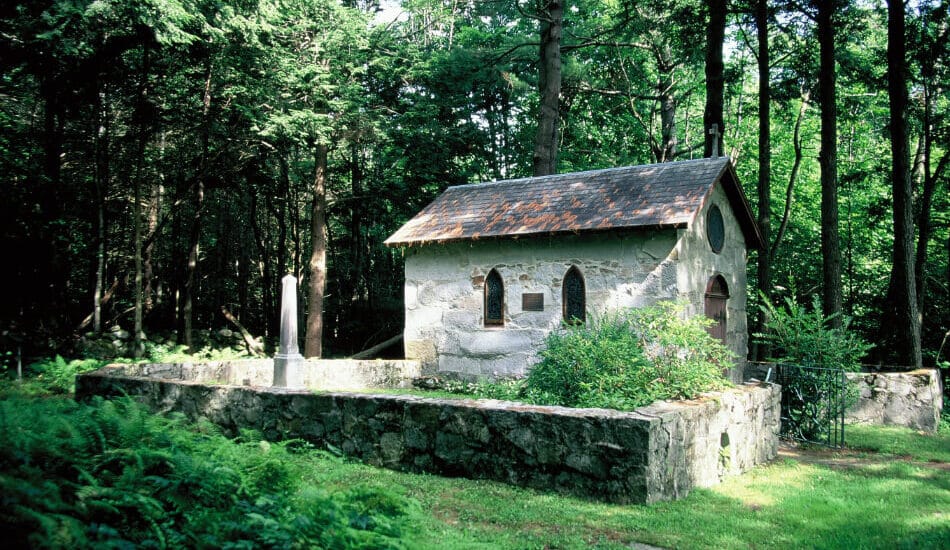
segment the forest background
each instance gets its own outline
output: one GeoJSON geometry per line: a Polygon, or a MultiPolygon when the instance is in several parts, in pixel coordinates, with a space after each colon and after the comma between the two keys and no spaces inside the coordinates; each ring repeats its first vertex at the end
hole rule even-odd
{"type": "MultiPolygon", "coordinates": [[[[828,315],[841,311],[875,347],[867,362],[909,366],[934,364],[950,327],[950,269],[948,8],[944,2],[840,0],[783,1],[585,0],[405,0],[398,9],[372,0],[36,0],[4,2],[0,9],[0,253],[4,259],[0,321],[4,351],[20,345],[27,356],[74,352],[83,335],[122,327],[132,333],[137,352],[148,338],[198,347],[197,333],[239,324],[271,345],[277,332],[280,279],[286,272],[299,277],[308,331],[306,355],[346,356],[402,331],[402,255],[381,242],[448,185],[709,156],[711,122],[722,128],[720,151],[732,155],[769,247],[750,256],[750,283],[768,297],[810,304],[816,295],[828,315]]],[[[769,351],[755,345],[752,356],[765,357],[769,351]]]]}

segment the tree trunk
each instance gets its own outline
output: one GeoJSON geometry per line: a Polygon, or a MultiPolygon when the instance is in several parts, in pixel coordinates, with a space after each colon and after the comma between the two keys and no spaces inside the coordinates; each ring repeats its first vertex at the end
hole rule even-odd
{"type": "Polygon", "coordinates": [[[709,18],[706,30],[706,54],[705,61],[706,101],[704,113],[704,158],[712,156],[714,149],[720,155],[725,155],[723,144],[724,125],[723,114],[724,92],[724,77],[723,44],[725,36],[727,9],[727,0],[709,0],[707,4],[709,12],[709,18]],[[712,134],[708,133],[715,123],[719,133],[712,134]],[[714,148],[713,140],[717,141],[714,148]]]}
{"type": "Polygon", "coordinates": [[[194,212],[190,234],[189,249],[187,260],[182,311],[183,319],[183,340],[190,353],[195,352],[193,336],[193,328],[194,314],[193,309],[197,280],[196,274],[200,240],[202,211],[204,204],[205,179],[210,148],[210,126],[211,88],[213,69],[213,64],[209,59],[205,71],[205,80],[202,101],[202,147],[201,156],[194,184],[194,212]]]}
{"type": "Polygon", "coordinates": [[[310,262],[309,298],[304,356],[308,358],[319,358],[322,354],[323,317],[323,308],[326,277],[327,234],[326,229],[326,180],[328,147],[319,143],[316,147],[315,156],[314,193],[312,216],[312,252],[310,262]]]}
{"type": "Polygon", "coordinates": [[[821,188],[821,241],[823,276],[823,311],[826,316],[834,316],[831,321],[832,327],[840,327],[842,322],[840,315],[842,308],[841,267],[837,182],[837,127],[835,47],[835,0],[817,0],[817,30],[819,45],[819,97],[821,112],[821,147],[819,155],[821,188]]]}
{"type": "Polygon", "coordinates": [[[659,149],[655,154],[657,162],[664,162],[673,161],[676,154],[677,141],[676,132],[676,100],[673,93],[675,64],[669,44],[654,45],[659,77],[657,84],[657,95],[660,103],[661,141],[659,149]]]}
{"type": "Polygon", "coordinates": [[[106,227],[105,212],[106,208],[105,199],[107,193],[109,180],[109,121],[105,109],[105,92],[101,90],[96,90],[94,141],[94,178],[96,210],[95,238],[96,246],[96,262],[93,303],[93,331],[98,335],[102,329],[102,313],[103,291],[105,280],[106,250],[106,227]]]}
{"type": "Polygon", "coordinates": [[[807,109],[810,96],[809,91],[803,91],[799,111],[793,131],[793,144],[795,156],[790,173],[785,195],[785,201],[782,218],[774,239],[769,250],[769,262],[773,261],[776,257],[778,249],[782,241],[789,222],[795,187],[803,158],[803,152],[801,134],[801,128],[805,113],[807,109]]]}
{"type": "Polygon", "coordinates": [[[560,50],[563,16],[563,5],[561,0],[550,0],[539,15],[541,19],[540,35],[539,89],[541,97],[539,122],[533,157],[533,175],[538,176],[556,174],[558,147],[559,100],[561,88],[561,65],[560,50]]]}
{"type": "Polygon", "coordinates": [[[274,323],[279,322],[275,296],[276,288],[276,279],[273,275],[269,241],[266,231],[266,224],[260,222],[258,214],[259,210],[258,206],[259,202],[256,189],[251,189],[250,216],[255,243],[257,247],[259,258],[258,262],[261,280],[261,311],[265,338],[277,333],[273,328],[274,323]]]}
{"type": "Polygon", "coordinates": [[[363,246],[362,225],[363,212],[362,208],[363,194],[363,176],[362,157],[359,143],[355,141],[351,146],[351,189],[353,197],[351,203],[350,235],[351,273],[349,282],[352,286],[351,303],[356,304],[364,301],[366,296],[364,278],[365,255],[363,246]]]}
{"type": "Polygon", "coordinates": [[[134,269],[134,311],[133,348],[132,355],[136,358],[140,357],[144,350],[142,339],[144,333],[143,324],[143,311],[144,307],[143,292],[143,244],[141,191],[145,160],[145,153],[148,136],[147,104],[148,100],[148,83],[150,60],[150,48],[145,44],[142,54],[142,71],[136,111],[138,138],[138,146],[136,164],[133,184],[134,188],[133,197],[134,269]]]}
{"type": "Polygon", "coordinates": [[[278,159],[280,169],[278,183],[277,206],[275,210],[278,228],[277,267],[278,276],[282,277],[290,272],[287,267],[287,259],[289,247],[287,241],[288,234],[287,221],[287,212],[289,200],[289,191],[290,183],[289,166],[285,154],[280,154],[278,159]]]}
{"type": "Polygon", "coordinates": [[[183,340],[190,353],[195,353],[193,335],[193,322],[194,318],[193,311],[197,280],[197,267],[201,227],[201,218],[204,200],[204,181],[200,176],[195,183],[194,212],[191,228],[186,268],[186,277],[184,289],[184,296],[182,309],[184,328],[183,340]]]}
{"type": "Polygon", "coordinates": [[[905,83],[908,79],[906,61],[904,0],[888,0],[888,89],[890,112],[890,132],[891,136],[894,239],[893,260],[890,285],[893,291],[889,293],[893,301],[889,306],[894,324],[888,323],[887,332],[893,335],[895,344],[894,349],[900,364],[921,368],[921,354],[920,331],[915,284],[913,194],[909,161],[909,148],[906,123],[908,94],[905,83]]]}
{"type": "MultiPolygon", "coordinates": [[[[755,9],[755,18],[757,30],[758,52],[757,58],[759,81],[758,107],[759,129],[758,152],[758,224],[765,248],[757,253],[757,271],[758,291],[770,301],[772,290],[771,257],[770,251],[771,239],[771,145],[770,122],[770,60],[768,38],[768,0],[758,0],[755,9]]],[[[755,360],[764,361],[769,353],[767,343],[761,343],[756,346],[755,360]]],[[[765,329],[766,314],[760,311],[757,316],[756,332],[762,333],[765,329]]]]}

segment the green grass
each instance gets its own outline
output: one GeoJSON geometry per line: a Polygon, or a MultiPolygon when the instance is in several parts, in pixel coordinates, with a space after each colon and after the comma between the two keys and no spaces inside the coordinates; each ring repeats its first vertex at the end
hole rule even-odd
{"type": "Polygon", "coordinates": [[[906,429],[848,426],[849,451],[803,450],[798,458],[784,457],[712,488],[695,490],[683,500],[652,505],[617,505],[483,481],[396,472],[372,467],[297,443],[267,444],[251,433],[230,441],[207,424],[165,419],[130,407],[125,399],[114,404],[78,405],[63,397],[25,396],[9,386],[0,403],[0,429],[6,445],[0,455],[0,484],[5,504],[0,511],[0,527],[15,542],[42,528],[48,540],[80,548],[120,542],[138,545],[151,542],[214,547],[231,544],[307,546],[302,541],[324,540],[324,546],[398,548],[627,548],[633,542],[680,548],[950,548],[950,430],[927,436],[906,429]]]}
{"type": "MultiPolygon", "coordinates": [[[[327,486],[344,488],[356,483],[370,483],[396,490],[420,502],[420,511],[404,540],[412,548],[623,548],[634,542],[681,548],[903,548],[947,548],[950,544],[950,472],[933,467],[915,465],[900,461],[834,467],[791,459],[782,459],[710,489],[695,490],[687,499],[648,506],[608,504],[509,486],[501,483],[398,473],[343,461],[334,468],[312,468],[308,481],[327,486]]],[[[950,439],[942,437],[943,444],[950,444],[950,439]]]]}
{"type": "Polygon", "coordinates": [[[950,429],[942,427],[939,434],[931,435],[926,435],[907,429],[898,427],[865,425],[858,424],[846,426],[845,432],[847,445],[853,449],[866,450],[891,455],[911,457],[916,460],[923,461],[950,463],[950,429]]]}

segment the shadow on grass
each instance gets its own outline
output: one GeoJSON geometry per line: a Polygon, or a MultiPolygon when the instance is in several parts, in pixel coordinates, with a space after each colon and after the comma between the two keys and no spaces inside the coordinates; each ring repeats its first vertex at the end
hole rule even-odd
{"type": "Polygon", "coordinates": [[[710,489],[695,490],[687,499],[644,506],[619,506],[512,487],[496,482],[452,479],[387,472],[375,477],[377,482],[400,485],[427,509],[413,542],[423,547],[433,543],[445,548],[467,548],[488,545],[498,548],[548,547],[573,548],[620,548],[635,542],[678,548],[785,548],[798,547],[821,548],[950,548],[950,522],[946,511],[950,509],[950,473],[901,463],[839,469],[785,459],[710,489]]]}

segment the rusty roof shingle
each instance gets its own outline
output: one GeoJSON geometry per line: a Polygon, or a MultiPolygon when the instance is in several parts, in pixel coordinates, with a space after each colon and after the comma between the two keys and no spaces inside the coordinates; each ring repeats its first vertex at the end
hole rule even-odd
{"type": "Polygon", "coordinates": [[[536,177],[450,187],[385,241],[388,246],[403,246],[498,237],[511,237],[635,228],[687,227],[718,181],[722,184],[750,248],[761,248],[761,237],[728,156],[536,177]]]}

